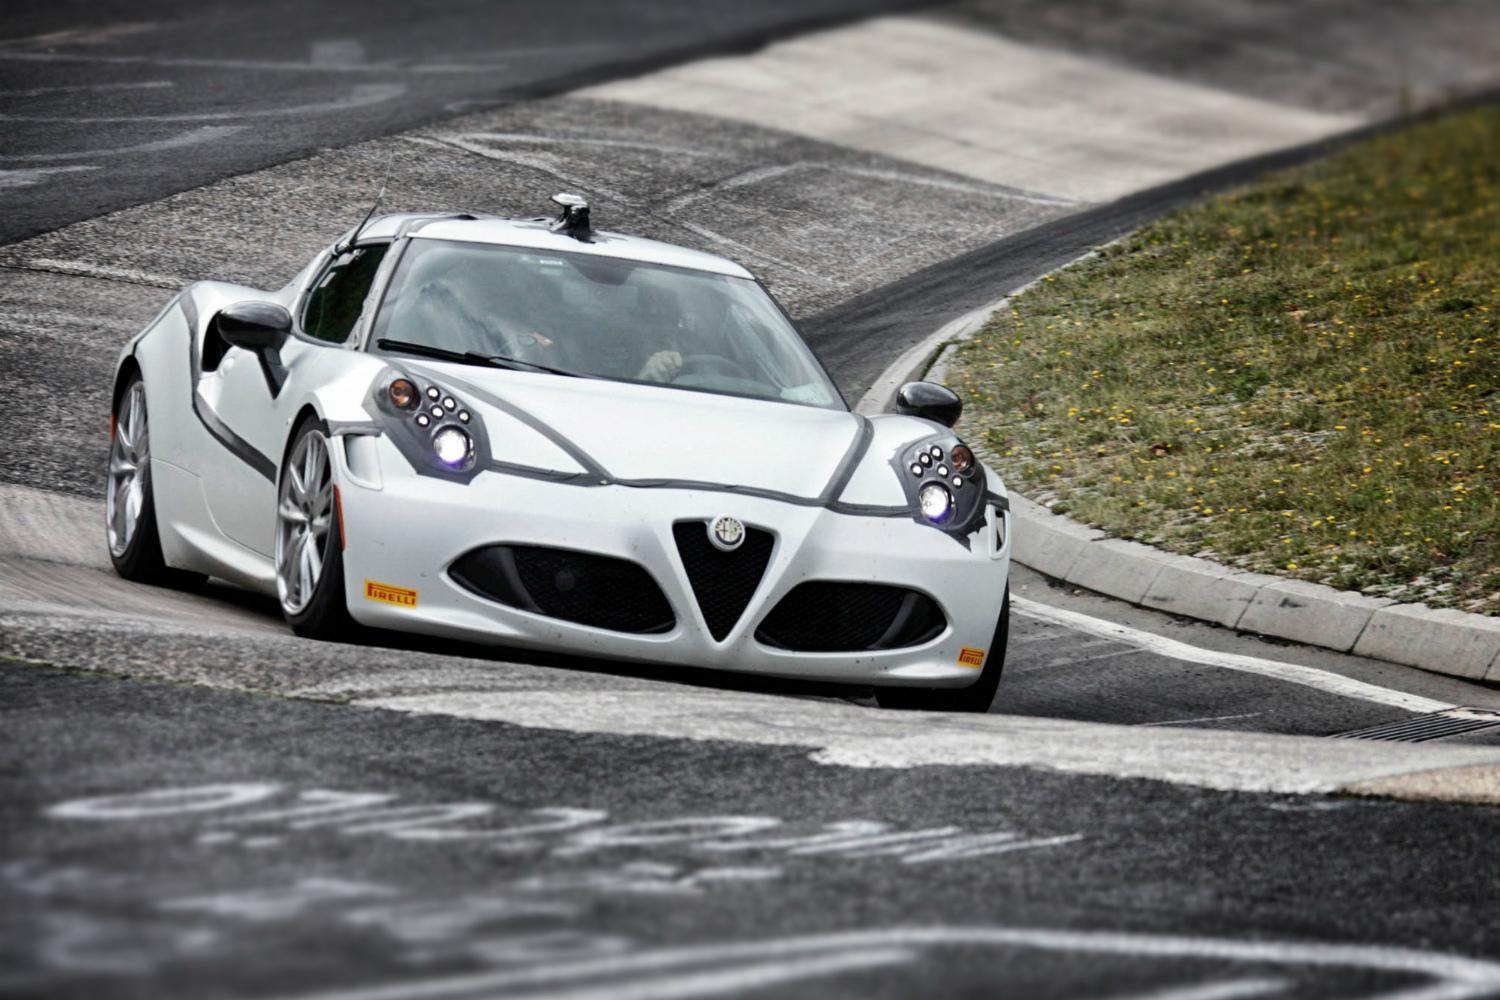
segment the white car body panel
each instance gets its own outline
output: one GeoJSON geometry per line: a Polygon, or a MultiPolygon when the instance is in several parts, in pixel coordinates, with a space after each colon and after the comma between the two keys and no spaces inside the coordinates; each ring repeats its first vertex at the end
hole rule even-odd
{"type": "MultiPolygon", "coordinates": [[[[422,361],[409,367],[431,370],[461,393],[466,385],[505,395],[505,399],[546,423],[622,478],[738,483],[805,496],[816,496],[856,439],[860,420],[851,413],[679,390],[664,392],[659,387],[535,374],[516,379],[516,373],[422,361]]],[[[902,500],[897,492],[887,503],[902,500]]],[[[502,439],[491,432],[497,447],[502,439]]]]}
{"type": "MultiPolygon", "coordinates": [[[[867,683],[961,686],[976,680],[972,654],[991,643],[1007,586],[1010,544],[1005,489],[998,476],[982,467],[964,488],[984,494],[982,517],[961,538],[914,516],[898,456],[918,442],[955,442],[949,429],[910,416],[877,416],[661,386],[549,375],[366,352],[364,345],[398,253],[387,253],[348,344],[326,344],[294,333],[280,349],[286,380],[273,398],[258,357],[232,346],[209,371],[200,371],[212,318],[221,308],[248,300],[275,302],[294,312],[331,253],[326,250],[288,286],[274,293],[209,281],[188,287],[121,355],[120,375],[138,365],[147,388],[158,526],[167,565],[214,575],[273,596],[277,472],[299,419],[309,411],[328,424],[344,522],[346,601],[356,621],[383,628],[596,656],[867,683]],[[477,547],[510,543],[581,551],[636,562],[654,578],[676,615],[672,630],[653,634],[615,632],[511,607],[461,586],[447,573],[454,560],[477,547]],[[907,648],[832,653],[792,652],[756,640],[757,625],[795,585],[818,580],[879,583],[917,590],[936,601],[948,623],[936,637],[907,648]],[[398,447],[372,400],[396,372],[455,394],[486,434],[493,463],[464,484],[426,474],[398,447]],[[674,539],[672,524],[729,515],[776,538],[770,561],[740,620],[721,642],[710,636],[674,539]],[[410,607],[366,599],[366,581],[417,592],[410,607]]],[[[540,223],[398,214],[374,220],[360,234],[360,242],[436,238],[613,256],[748,278],[745,269],[720,257],[606,232],[583,244],[540,223]]]]}

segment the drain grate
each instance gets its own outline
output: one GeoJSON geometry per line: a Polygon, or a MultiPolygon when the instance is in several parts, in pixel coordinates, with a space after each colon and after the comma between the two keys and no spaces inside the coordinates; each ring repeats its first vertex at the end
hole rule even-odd
{"type": "Polygon", "coordinates": [[[1468,707],[1454,707],[1393,722],[1337,734],[1330,738],[1402,742],[1425,742],[1474,733],[1500,726],[1500,711],[1468,707]]]}

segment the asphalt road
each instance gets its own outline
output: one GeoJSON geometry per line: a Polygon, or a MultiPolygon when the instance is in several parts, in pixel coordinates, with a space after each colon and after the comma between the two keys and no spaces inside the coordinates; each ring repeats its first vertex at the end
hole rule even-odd
{"type": "Polygon", "coordinates": [[[664,0],[649,3],[446,0],[417,4],[386,0],[206,4],[151,0],[145,3],[9,3],[0,17],[0,240],[8,242],[247,171],[419,125],[444,116],[558,92],[696,56],[750,49],[773,38],[859,16],[915,5],[913,0],[664,0]]]}
{"type": "Polygon", "coordinates": [[[1500,964],[1452,957],[1493,953],[1494,887],[1473,868],[1500,835],[1500,813],[1453,807],[1220,793],[1160,784],[1002,768],[850,769],[813,764],[799,751],[710,742],[566,734],[0,666],[0,718],[9,739],[30,748],[26,765],[0,774],[0,826],[7,834],[0,884],[0,991],[9,996],[234,996],[318,998],[784,996],[1312,997],[1385,996],[1490,996],[1500,985],[1500,964]]]}

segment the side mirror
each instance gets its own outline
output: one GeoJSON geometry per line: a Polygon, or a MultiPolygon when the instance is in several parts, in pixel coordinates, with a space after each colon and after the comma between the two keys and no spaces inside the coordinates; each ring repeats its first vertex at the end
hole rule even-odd
{"type": "Polygon", "coordinates": [[[961,398],[951,390],[939,384],[921,381],[905,383],[897,393],[896,409],[899,414],[927,419],[951,427],[955,425],[962,413],[963,403],[961,398]]]}
{"type": "Polygon", "coordinates": [[[292,328],[292,318],[288,310],[275,302],[247,301],[229,305],[215,315],[212,321],[213,331],[227,344],[256,354],[272,397],[278,396],[288,372],[281,362],[279,352],[292,328]]]}
{"type": "Polygon", "coordinates": [[[271,302],[248,301],[233,304],[218,312],[213,321],[217,333],[227,344],[255,353],[268,349],[279,351],[292,326],[291,314],[283,307],[271,302]]]}

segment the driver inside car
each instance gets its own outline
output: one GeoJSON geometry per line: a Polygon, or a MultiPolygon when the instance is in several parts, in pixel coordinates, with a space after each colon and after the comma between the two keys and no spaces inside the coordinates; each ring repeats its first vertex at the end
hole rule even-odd
{"type": "Polygon", "coordinates": [[[681,318],[682,310],[672,293],[649,284],[640,286],[638,298],[640,341],[644,349],[656,348],[646,359],[635,376],[638,380],[664,383],[671,382],[681,371],[683,363],[681,318]]]}
{"type": "Polygon", "coordinates": [[[727,377],[737,382],[754,379],[734,349],[732,311],[727,300],[717,289],[699,288],[683,295],[653,286],[643,286],[638,308],[643,318],[640,342],[650,353],[641,367],[638,379],[664,383],[699,385],[713,384],[727,377]]]}
{"type": "Polygon", "coordinates": [[[670,383],[682,369],[680,314],[675,295],[646,283],[632,289],[617,287],[594,301],[573,301],[571,310],[564,308],[564,289],[553,280],[543,279],[511,291],[492,310],[500,318],[507,354],[519,360],[567,370],[592,372],[640,381],[670,383]],[[634,309],[619,299],[634,298],[634,309]],[[566,325],[558,322],[565,314],[571,318],[566,325]],[[582,323],[580,313],[593,313],[582,323]]]}

